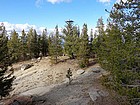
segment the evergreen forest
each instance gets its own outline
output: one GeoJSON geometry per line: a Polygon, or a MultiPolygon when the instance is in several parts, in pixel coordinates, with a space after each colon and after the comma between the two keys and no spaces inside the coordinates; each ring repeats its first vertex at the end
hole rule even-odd
{"type": "Polygon", "coordinates": [[[43,30],[42,34],[37,34],[36,30],[32,28],[27,32],[23,29],[20,35],[14,29],[8,36],[6,32],[6,28],[2,25],[0,27],[0,96],[4,97],[8,95],[10,90],[11,90],[12,82],[15,79],[12,75],[12,70],[6,77],[5,74],[7,71],[9,66],[14,63],[40,57],[50,56],[51,61],[55,64],[59,63],[59,56],[69,56],[70,59],[75,59],[78,61],[79,67],[84,68],[89,66],[89,59],[94,58],[100,65],[104,69],[110,72],[110,74],[106,76],[103,76],[103,85],[110,89],[115,90],[119,94],[123,96],[127,96],[127,97],[132,105],[136,105],[136,104],[140,98],[140,0],[127,0],[127,2],[120,1],[120,3],[115,3],[111,10],[105,10],[109,15],[106,27],[102,18],[102,17],[98,19],[96,29],[97,29],[94,33],[92,29],[88,35],[88,24],[84,23],[82,27],[75,25],[73,21],[69,20],[61,31],[58,30],[60,26],[56,25],[54,32],[48,34],[47,29],[43,30]]]}

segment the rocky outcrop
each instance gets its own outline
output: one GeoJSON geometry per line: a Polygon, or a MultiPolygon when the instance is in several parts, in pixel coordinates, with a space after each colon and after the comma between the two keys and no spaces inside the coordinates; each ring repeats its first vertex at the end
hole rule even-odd
{"type": "Polygon", "coordinates": [[[109,93],[102,90],[96,89],[91,89],[93,90],[89,92],[89,95],[93,102],[97,100],[98,97],[106,97],[110,94],[109,93]]]}
{"type": "Polygon", "coordinates": [[[14,97],[13,97],[10,99],[3,102],[4,104],[5,105],[32,105],[32,101],[33,103],[31,95],[30,97],[28,96],[16,96],[14,97]]]}
{"type": "Polygon", "coordinates": [[[81,70],[77,70],[77,74],[80,75],[86,72],[84,71],[86,70],[79,69],[81,70]]]}
{"type": "Polygon", "coordinates": [[[94,67],[96,68],[92,68],[91,71],[95,73],[100,73],[102,68],[98,67],[94,67]]]}
{"type": "Polygon", "coordinates": [[[25,64],[21,65],[21,70],[25,70],[33,66],[33,64],[25,64]]]}

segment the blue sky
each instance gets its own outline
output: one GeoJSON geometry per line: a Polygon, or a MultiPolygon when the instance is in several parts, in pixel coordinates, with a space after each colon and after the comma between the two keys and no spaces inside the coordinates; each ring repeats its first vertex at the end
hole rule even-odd
{"type": "Polygon", "coordinates": [[[109,13],[105,12],[105,8],[106,9],[110,10],[113,5],[117,0],[0,0],[0,12],[1,14],[0,19],[0,23],[3,22],[4,22],[5,26],[6,26],[7,30],[12,30],[14,27],[17,31],[21,31],[23,27],[24,28],[27,29],[32,27],[36,29],[41,30],[46,27],[49,29],[53,29],[57,24],[59,27],[60,28],[64,28],[65,22],[65,20],[71,19],[74,20],[74,24],[77,24],[82,28],[81,26],[85,23],[87,24],[89,29],[94,28],[96,25],[98,18],[103,17],[105,23],[109,13]]]}

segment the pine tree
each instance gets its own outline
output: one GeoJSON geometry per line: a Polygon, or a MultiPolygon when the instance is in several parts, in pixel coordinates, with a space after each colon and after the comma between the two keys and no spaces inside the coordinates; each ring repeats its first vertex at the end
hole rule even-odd
{"type": "Polygon", "coordinates": [[[48,54],[48,44],[47,33],[47,29],[45,29],[45,31],[44,29],[41,37],[40,40],[40,50],[44,57],[45,56],[48,54]]]}
{"type": "Polygon", "coordinates": [[[27,54],[31,59],[33,57],[33,53],[31,48],[32,46],[33,33],[33,29],[31,28],[28,33],[27,36],[27,42],[28,54],[27,54]]]}
{"type": "Polygon", "coordinates": [[[77,57],[78,52],[80,45],[79,47],[80,36],[80,32],[79,27],[75,26],[73,28],[73,38],[72,36],[73,40],[73,47],[72,47],[74,54],[75,57],[77,57]]]}
{"type": "Polygon", "coordinates": [[[21,53],[20,47],[21,45],[18,33],[17,33],[14,29],[12,33],[11,31],[11,36],[9,41],[8,42],[9,53],[12,54],[12,58],[10,58],[14,61],[12,62],[16,62],[20,59],[21,53]]]}
{"type": "Polygon", "coordinates": [[[104,34],[104,27],[103,18],[102,17],[98,19],[96,29],[97,27],[98,32],[97,30],[99,36],[103,36],[104,34]]]}
{"type": "Polygon", "coordinates": [[[80,33],[78,28],[75,26],[74,27],[72,22],[67,22],[67,24],[65,28],[63,30],[64,36],[65,34],[64,38],[65,44],[64,42],[64,47],[65,53],[71,58],[69,59],[74,59],[76,55],[77,51],[77,46],[78,38],[80,33]]]}
{"type": "Polygon", "coordinates": [[[31,45],[31,50],[33,51],[33,55],[35,58],[39,57],[39,52],[40,54],[39,49],[38,36],[36,30],[34,28],[33,33],[33,37],[31,45]]]}
{"type": "Polygon", "coordinates": [[[114,9],[112,9],[110,14],[111,22],[109,22],[113,24],[113,26],[118,27],[121,33],[121,37],[123,44],[124,42],[123,46],[125,46],[123,50],[126,51],[126,55],[124,59],[121,60],[123,60],[125,59],[126,68],[125,66],[126,71],[129,70],[133,71],[135,68],[136,72],[139,68],[140,70],[140,62],[138,61],[139,59],[140,49],[139,51],[140,42],[139,44],[140,36],[140,17],[140,1],[138,0],[129,0],[125,2],[121,1],[118,3],[114,4],[114,9]]]}
{"type": "MultiPolygon", "coordinates": [[[[139,73],[140,67],[140,42],[139,44],[140,36],[140,10],[140,1],[138,0],[126,0],[128,1],[124,2],[121,0],[120,3],[115,3],[110,13],[110,17],[108,22],[108,26],[102,42],[99,47],[100,52],[99,50],[97,53],[99,58],[100,64],[101,64],[103,68],[110,71],[112,75],[112,80],[113,84],[111,84],[113,88],[121,94],[124,95],[128,96],[130,99],[134,98],[139,98],[140,96],[137,85],[139,83],[137,82],[140,78],[140,71],[139,73]],[[131,85],[132,88],[126,88],[131,85]]],[[[133,103],[136,104],[138,103],[133,103]]]]}
{"type": "Polygon", "coordinates": [[[89,54],[91,58],[92,56],[92,59],[95,55],[95,51],[94,47],[96,46],[93,46],[93,38],[94,40],[93,35],[93,29],[91,29],[89,42],[89,50],[90,48],[89,54]]]}
{"type": "Polygon", "coordinates": [[[51,57],[52,62],[54,63],[58,63],[58,57],[63,54],[62,51],[62,44],[61,46],[62,42],[63,41],[61,41],[58,29],[58,26],[56,26],[55,29],[55,35],[50,36],[49,39],[49,54],[51,57]]]}
{"type": "MultiPolygon", "coordinates": [[[[103,41],[104,39],[103,38],[105,34],[104,27],[104,25],[102,17],[98,19],[96,29],[97,27],[97,30],[95,34],[96,34],[97,37],[98,35],[97,40],[97,46],[99,47],[103,41]]],[[[97,49],[98,51],[98,48],[97,49]]]]}
{"type": "Polygon", "coordinates": [[[72,74],[72,72],[70,68],[67,70],[67,72],[66,76],[69,80],[69,85],[71,85],[72,79],[71,80],[72,74]]]}
{"type": "Polygon", "coordinates": [[[100,55],[101,57],[104,53],[102,51],[102,46],[104,43],[105,32],[104,29],[104,25],[102,17],[98,19],[96,28],[98,29],[96,30],[94,35],[94,39],[92,43],[93,45],[93,49],[94,49],[96,54],[97,54],[99,60],[98,61],[98,62],[103,61],[99,59],[101,59],[100,55]]]}
{"type": "Polygon", "coordinates": [[[31,58],[35,58],[33,57],[37,58],[39,55],[39,47],[38,40],[38,36],[36,32],[36,30],[31,28],[28,33],[27,40],[28,54],[30,57],[31,58]]]}
{"type": "Polygon", "coordinates": [[[78,53],[79,51],[78,56],[78,58],[80,67],[84,67],[88,66],[89,62],[89,52],[90,50],[89,45],[89,41],[88,32],[87,34],[88,31],[87,26],[85,23],[83,26],[81,38],[79,44],[80,45],[79,49],[78,53]]]}
{"type": "Polygon", "coordinates": [[[26,60],[27,58],[27,36],[24,30],[22,30],[22,33],[20,34],[22,34],[20,38],[21,46],[20,45],[21,54],[21,58],[22,60],[26,60]]]}
{"type": "Polygon", "coordinates": [[[12,73],[8,74],[7,73],[7,67],[11,65],[10,58],[8,51],[7,43],[8,39],[6,36],[6,31],[4,26],[0,26],[0,94],[1,98],[6,96],[9,95],[9,91],[10,92],[12,88],[12,84],[14,77],[11,76],[12,73]]]}

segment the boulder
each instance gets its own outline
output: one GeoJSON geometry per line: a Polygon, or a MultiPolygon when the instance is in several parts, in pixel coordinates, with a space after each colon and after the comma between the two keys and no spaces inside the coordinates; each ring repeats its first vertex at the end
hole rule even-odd
{"type": "Polygon", "coordinates": [[[14,97],[10,99],[5,101],[4,104],[5,105],[32,105],[32,97],[28,96],[17,96],[15,97],[14,97]]]}
{"type": "Polygon", "coordinates": [[[34,63],[37,63],[41,61],[42,57],[37,57],[39,58],[32,58],[32,60],[30,60],[34,63]]]}
{"type": "Polygon", "coordinates": [[[40,61],[41,59],[41,57],[38,57],[37,60],[40,61]]]}
{"type": "Polygon", "coordinates": [[[95,73],[97,73],[101,72],[101,69],[98,67],[94,67],[96,68],[92,68],[91,71],[95,73]]]}
{"type": "Polygon", "coordinates": [[[89,92],[89,95],[91,99],[93,102],[97,100],[96,99],[100,96],[99,95],[97,91],[100,91],[98,89],[94,89],[94,90],[89,92]]]}
{"type": "Polygon", "coordinates": [[[77,74],[80,75],[86,72],[84,71],[86,70],[79,69],[81,70],[77,70],[77,74]]]}
{"type": "Polygon", "coordinates": [[[33,66],[32,64],[24,64],[21,66],[21,70],[25,70],[33,66]]]}
{"type": "Polygon", "coordinates": [[[100,96],[106,97],[110,94],[109,93],[102,90],[98,91],[97,91],[100,96]]]}
{"type": "Polygon", "coordinates": [[[8,66],[8,71],[13,71],[14,70],[12,66],[8,66]]]}
{"type": "Polygon", "coordinates": [[[96,101],[97,98],[100,97],[106,97],[110,94],[109,93],[102,90],[96,89],[91,89],[93,90],[89,92],[89,95],[93,102],[96,101]]]}
{"type": "Polygon", "coordinates": [[[0,105],[4,105],[4,102],[0,102],[0,105]]]}
{"type": "Polygon", "coordinates": [[[33,63],[38,63],[39,62],[38,59],[34,58],[31,60],[33,63]]]}
{"type": "Polygon", "coordinates": [[[36,60],[36,58],[32,58],[31,61],[35,62],[36,60]]]}

